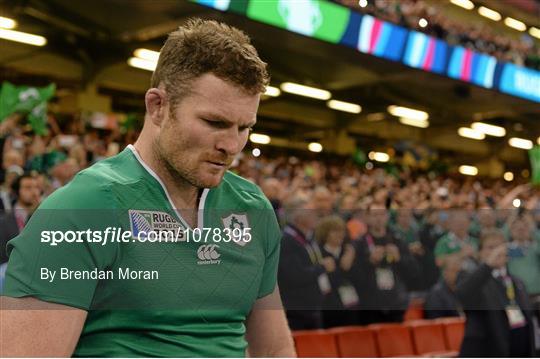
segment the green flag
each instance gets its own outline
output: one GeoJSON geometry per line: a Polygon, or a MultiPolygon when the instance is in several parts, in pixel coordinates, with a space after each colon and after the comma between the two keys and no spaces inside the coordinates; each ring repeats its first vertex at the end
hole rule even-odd
{"type": "Polygon", "coordinates": [[[540,146],[535,146],[533,149],[529,150],[529,155],[531,166],[532,173],[531,180],[532,184],[536,185],[540,184],[540,146]]]}
{"type": "Polygon", "coordinates": [[[13,113],[20,113],[24,115],[28,115],[28,120],[32,128],[36,134],[42,135],[46,133],[47,113],[47,103],[54,95],[56,88],[55,84],[40,88],[25,86],[15,86],[8,82],[3,82],[0,91],[0,123],[13,113]]]}
{"type": "Polygon", "coordinates": [[[360,148],[356,148],[355,153],[354,151],[353,156],[352,158],[354,162],[355,163],[360,166],[364,166],[367,161],[367,157],[364,151],[363,152],[360,148]]]}

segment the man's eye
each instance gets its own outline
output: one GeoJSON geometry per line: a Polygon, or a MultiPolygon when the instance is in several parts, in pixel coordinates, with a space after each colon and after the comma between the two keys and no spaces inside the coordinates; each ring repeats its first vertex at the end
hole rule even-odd
{"type": "Polygon", "coordinates": [[[204,121],[210,125],[210,126],[218,128],[223,128],[227,126],[227,124],[225,122],[212,120],[204,119],[204,121]]]}

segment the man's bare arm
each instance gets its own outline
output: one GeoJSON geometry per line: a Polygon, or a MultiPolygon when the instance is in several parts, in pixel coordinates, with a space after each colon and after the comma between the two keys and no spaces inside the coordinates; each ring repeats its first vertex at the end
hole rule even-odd
{"type": "Polygon", "coordinates": [[[248,342],[248,352],[250,357],[296,357],[292,336],[283,310],[278,288],[277,286],[272,294],[257,300],[246,322],[247,329],[246,338],[248,342]]]}
{"type": "Polygon", "coordinates": [[[68,357],[72,355],[81,333],[87,315],[86,311],[63,305],[49,303],[30,297],[20,298],[0,297],[0,357],[68,357]]]}

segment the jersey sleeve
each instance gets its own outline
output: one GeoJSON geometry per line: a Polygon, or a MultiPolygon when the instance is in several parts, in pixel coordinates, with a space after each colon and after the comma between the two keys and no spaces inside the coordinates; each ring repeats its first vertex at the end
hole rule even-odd
{"type": "Polygon", "coordinates": [[[108,227],[114,228],[117,216],[110,193],[102,186],[88,183],[75,178],[69,185],[56,191],[36,210],[22,232],[8,243],[9,260],[6,273],[3,295],[11,297],[34,297],[43,301],[56,303],[87,310],[91,307],[92,300],[98,282],[97,273],[107,268],[114,260],[117,253],[118,243],[96,242],[95,233],[104,233],[108,227]],[[63,236],[66,241],[52,245],[52,238],[63,236]],[[88,278],[81,276],[86,273],[88,278]]]}
{"type": "Polygon", "coordinates": [[[266,253],[261,282],[258,295],[258,299],[270,294],[274,291],[277,281],[277,273],[278,269],[281,239],[281,231],[273,209],[269,203],[267,203],[267,207],[264,211],[263,215],[265,219],[266,227],[266,253]]]}

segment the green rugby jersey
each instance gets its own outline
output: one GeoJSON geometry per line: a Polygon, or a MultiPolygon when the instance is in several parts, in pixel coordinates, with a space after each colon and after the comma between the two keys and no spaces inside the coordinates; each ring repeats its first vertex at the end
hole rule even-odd
{"type": "Polygon", "coordinates": [[[156,242],[152,243],[136,241],[135,235],[166,229],[186,229],[187,225],[173,205],[165,188],[159,179],[143,162],[133,147],[129,146],[117,156],[100,162],[81,172],[67,185],[50,195],[32,217],[23,232],[7,244],[10,254],[3,295],[14,297],[30,296],[46,301],[88,310],[88,316],[74,354],[80,356],[132,357],[136,356],[183,357],[244,357],[246,346],[244,321],[256,300],[274,292],[279,255],[280,231],[271,205],[256,185],[228,171],[219,186],[202,192],[199,204],[198,228],[217,229],[219,236],[205,238],[204,229],[200,236],[183,237],[181,241],[156,242]],[[132,233],[133,238],[104,244],[85,241],[52,245],[42,241],[44,231],[103,231],[117,227],[132,233]],[[248,228],[252,240],[231,241],[222,233],[225,228],[248,228]],[[43,275],[43,267],[50,273],[56,271],[55,279],[43,275]],[[76,277],[76,273],[84,273],[88,276],[76,277]],[[92,271],[103,276],[90,275],[92,271]]]}

